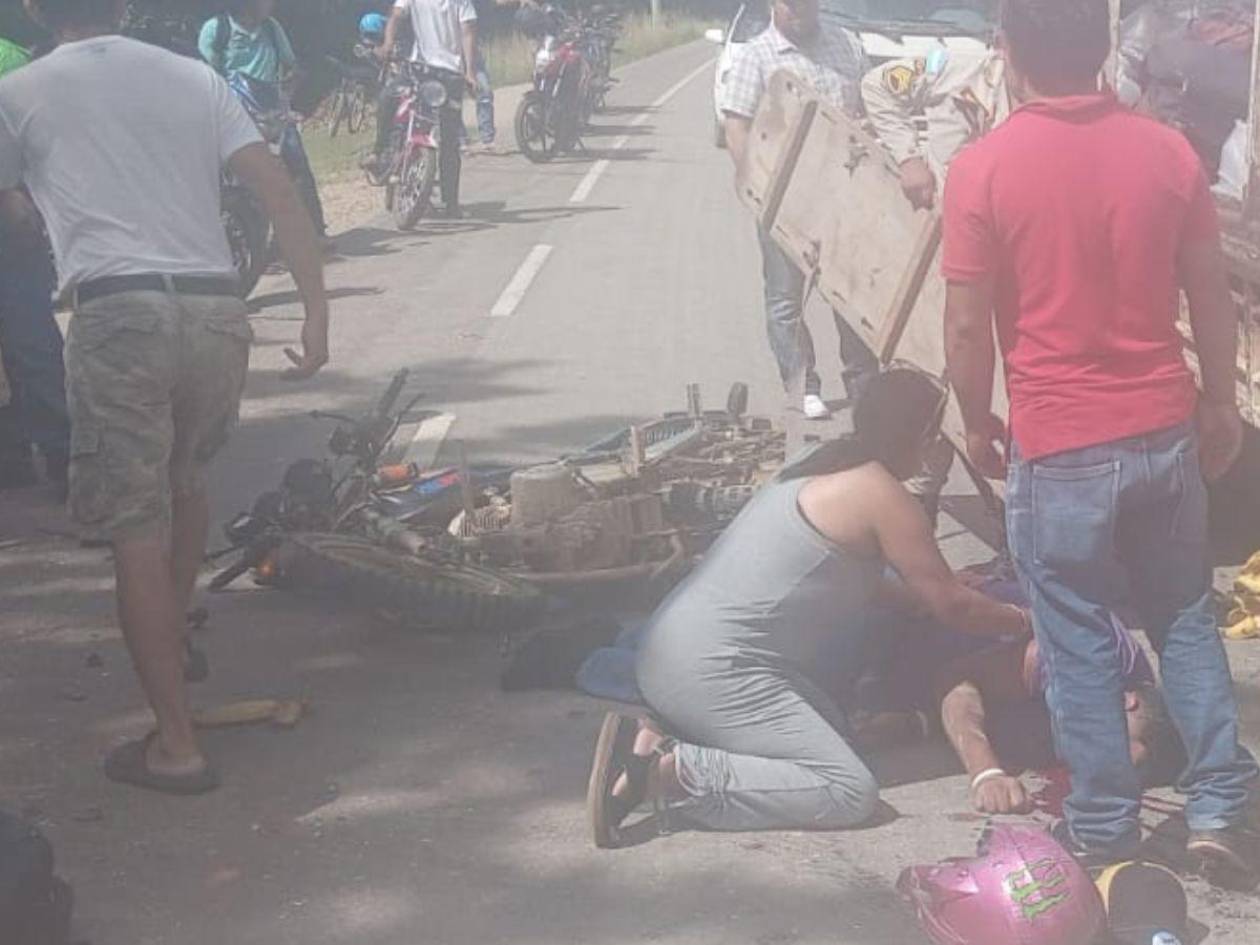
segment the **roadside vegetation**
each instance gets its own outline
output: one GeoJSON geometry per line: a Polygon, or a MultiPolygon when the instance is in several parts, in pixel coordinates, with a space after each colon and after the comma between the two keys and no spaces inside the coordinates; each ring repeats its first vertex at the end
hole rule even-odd
{"type": "MultiPolygon", "coordinates": [[[[626,17],[614,57],[614,67],[699,38],[715,21],[687,12],[670,12],[662,15],[656,27],[652,26],[649,13],[636,13],[626,17]]],[[[322,184],[356,172],[360,156],[371,145],[375,116],[371,115],[360,134],[350,135],[342,131],[336,138],[328,136],[328,123],[321,116],[306,124],[304,131],[305,142],[315,175],[322,184]]],[[[519,85],[531,81],[535,48],[534,43],[515,30],[490,36],[483,46],[488,68],[497,88],[519,85]]],[[[465,104],[465,121],[473,126],[472,103],[470,97],[465,104]]],[[[499,115],[500,134],[510,125],[510,115],[499,115]]]]}

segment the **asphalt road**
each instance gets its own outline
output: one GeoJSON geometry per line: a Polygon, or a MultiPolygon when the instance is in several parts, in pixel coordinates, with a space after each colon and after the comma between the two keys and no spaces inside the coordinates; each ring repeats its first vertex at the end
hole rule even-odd
{"type": "MultiPolygon", "coordinates": [[[[77,888],[79,936],[97,945],[616,945],[657,941],[674,945],[914,945],[924,940],[891,888],[902,866],[970,852],[981,826],[968,812],[964,782],[944,748],[890,757],[879,766],[888,802],[901,816],[883,827],[840,835],[670,835],[619,852],[597,853],[586,837],[582,794],[601,708],[574,694],[499,692],[495,641],[410,633],[355,611],[248,588],[212,600],[213,620],[201,638],[215,673],[194,695],[198,705],[262,696],[305,697],[312,712],[295,730],[244,729],[210,734],[205,742],[225,781],[218,793],[190,800],[143,794],[106,783],[95,765],[107,746],[146,730],[147,720],[110,612],[108,561],[60,536],[50,510],[6,504],[0,519],[24,523],[14,544],[0,543],[0,652],[6,665],[0,677],[0,798],[38,820],[57,844],[60,868],[77,888]]],[[[683,405],[685,384],[697,381],[715,404],[735,379],[751,384],[753,411],[780,414],[784,405],[760,320],[758,257],[751,223],[734,198],[728,157],[710,144],[710,47],[694,44],[630,66],[582,155],[539,168],[516,156],[477,158],[466,163],[466,222],[429,224],[406,236],[372,223],[342,236],[343,257],[328,267],[334,305],[331,365],[314,380],[294,386],[277,379],[301,319],[287,278],[268,279],[254,321],[258,340],[241,429],[214,472],[216,520],[245,505],[299,455],[318,455],[328,428],[304,416],[310,409],[362,410],[403,366],[432,414],[416,449],[440,457],[462,438],[474,458],[543,459],[583,445],[622,423],[683,405]]],[[[1197,886],[1194,907],[1214,943],[1248,942],[1260,913],[1253,900],[1211,896],[1197,886]]],[[[1256,731],[1255,656],[1234,650],[1251,731],[1256,731]]],[[[949,518],[944,532],[955,561],[983,555],[983,546],[949,518]]],[[[976,521],[974,501],[960,494],[949,505],[960,519],[976,521]]],[[[820,319],[819,349],[831,350],[831,328],[820,319]]]]}

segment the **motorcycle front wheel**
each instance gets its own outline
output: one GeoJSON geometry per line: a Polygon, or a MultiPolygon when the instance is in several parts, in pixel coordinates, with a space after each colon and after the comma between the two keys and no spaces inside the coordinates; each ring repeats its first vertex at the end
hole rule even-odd
{"type": "Polygon", "coordinates": [[[524,625],[541,613],[545,601],[537,589],[508,575],[467,564],[435,562],[389,550],[361,537],[332,534],[309,533],[292,536],[281,551],[279,573],[280,586],[324,592],[373,608],[382,608],[401,613],[409,624],[474,631],[500,631],[524,625]]]}
{"type": "Polygon", "coordinates": [[[543,163],[551,160],[556,155],[556,141],[548,126],[547,105],[541,93],[535,90],[526,93],[519,104],[514,121],[514,128],[518,148],[529,161],[536,163],[543,163]]]}
{"type": "Polygon", "coordinates": [[[248,297],[253,291],[270,262],[270,226],[265,215],[255,203],[251,195],[243,189],[235,186],[224,188],[221,193],[221,217],[239,282],[242,299],[248,297]]]}
{"type": "Polygon", "coordinates": [[[430,207],[437,172],[438,158],[436,148],[419,148],[405,162],[394,192],[392,210],[396,226],[401,230],[413,229],[430,207]]]}

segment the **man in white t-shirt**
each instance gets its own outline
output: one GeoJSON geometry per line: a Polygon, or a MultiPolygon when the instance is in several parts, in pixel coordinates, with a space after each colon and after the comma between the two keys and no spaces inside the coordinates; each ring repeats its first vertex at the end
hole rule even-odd
{"type": "MultiPolygon", "coordinates": [[[[439,183],[447,219],[460,219],[459,184],[461,171],[462,103],[465,88],[475,90],[477,86],[475,67],[477,56],[476,12],[472,0],[395,0],[383,41],[376,51],[378,57],[386,61],[394,49],[403,18],[409,18],[414,38],[411,60],[448,74],[444,78],[449,100],[440,110],[439,137],[439,183]]],[[[378,106],[378,130],[375,151],[367,166],[370,171],[382,172],[382,157],[388,143],[397,101],[397,91],[387,84],[378,106]]]]}
{"type": "Polygon", "coordinates": [[[219,183],[223,163],[259,197],[272,221],[306,309],[301,354],[288,349],[293,377],[310,377],[327,361],[327,305],[315,231],[295,188],[224,81],[206,65],[115,34],[125,0],[25,0],[29,11],[53,32],[59,44],[48,56],[0,80],[0,192],[25,186],[47,223],[64,294],[74,306],[65,354],[71,429],[70,506],[89,534],[113,544],[120,625],[158,726],[150,737],[119,747],[106,758],[105,773],[113,780],[175,794],[201,793],[217,786],[217,777],[197,745],[186,697],[183,660],[184,617],[204,555],[208,521],[204,470],[236,422],[252,336],[220,218],[219,183]]]}

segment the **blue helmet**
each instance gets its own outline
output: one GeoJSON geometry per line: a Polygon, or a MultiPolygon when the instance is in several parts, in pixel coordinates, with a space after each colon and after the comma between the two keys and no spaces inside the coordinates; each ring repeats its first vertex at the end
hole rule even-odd
{"type": "Polygon", "coordinates": [[[382,14],[375,12],[371,12],[364,15],[359,22],[359,32],[362,37],[380,40],[384,35],[387,24],[386,18],[382,14]]]}

